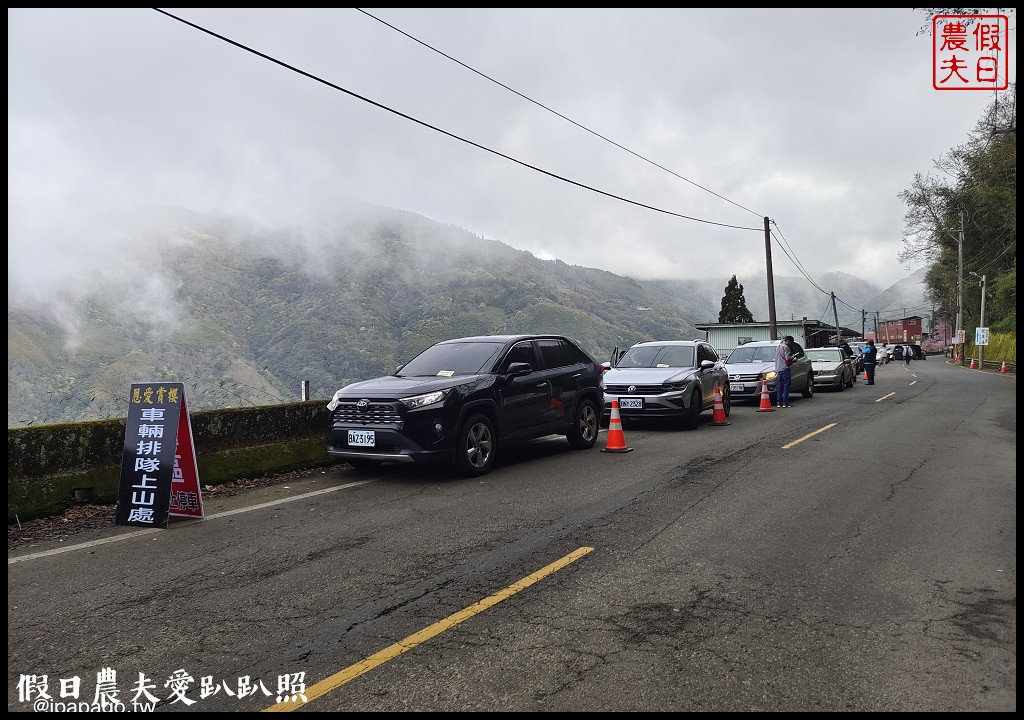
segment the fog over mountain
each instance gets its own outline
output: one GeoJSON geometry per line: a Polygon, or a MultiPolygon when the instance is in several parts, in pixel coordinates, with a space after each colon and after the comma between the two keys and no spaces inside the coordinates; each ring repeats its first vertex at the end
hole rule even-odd
{"type": "MultiPolygon", "coordinates": [[[[328,216],[301,224],[259,225],[248,219],[208,215],[181,208],[157,208],[135,215],[131,230],[106,238],[104,255],[90,257],[85,227],[80,256],[63,259],[84,269],[72,282],[55,282],[55,268],[40,268],[35,279],[9,278],[8,341],[8,427],[124,416],[131,383],[163,380],[184,383],[192,410],[298,401],[302,381],[309,381],[312,397],[327,400],[336,388],[355,380],[387,373],[434,341],[463,335],[514,332],[557,332],[575,337],[599,360],[635,342],[666,337],[698,337],[694,324],[716,322],[729,273],[701,280],[642,281],[601,270],[540,258],[506,244],[408,212],[339,199],[328,216]]],[[[861,309],[884,318],[902,316],[905,308],[923,316],[919,273],[885,290],[844,272],[814,278],[774,277],[777,318],[802,317],[833,323],[831,293],[835,293],[842,327],[860,327],[861,309]]],[[[748,306],[758,321],[767,321],[767,288],[764,276],[740,279],[748,306]]]]}

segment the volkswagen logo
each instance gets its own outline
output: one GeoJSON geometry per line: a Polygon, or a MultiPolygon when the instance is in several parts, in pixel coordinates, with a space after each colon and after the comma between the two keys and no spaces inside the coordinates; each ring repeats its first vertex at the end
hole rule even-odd
{"type": "Polygon", "coordinates": [[[369,401],[365,399],[360,399],[356,404],[356,408],[359,410],[366,410],[369,405],[369,401]]]}
{"type": "Polygon", "coordinates": [[[635,393],[637,389],[635,385],[630,385],[627,389],[628,394],[633,394],[635,393]]]}

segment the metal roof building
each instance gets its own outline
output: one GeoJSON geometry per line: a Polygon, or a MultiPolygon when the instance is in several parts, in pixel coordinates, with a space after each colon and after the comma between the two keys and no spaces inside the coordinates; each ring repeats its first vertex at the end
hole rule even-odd
{"type": "MultiPolygon", "coordinates": [[[[695,328],[706,333],[708,342],[721,354],[727,354],[737,347],[748,342],[771,340],[771,325],[768,321],[747,323],[695,324],[695,328]]],[[[777,339],[790,335],[804,348],[822,347],[835,344],[836,326],[805,318],[797,321],[776,321],[777,339]]],[[[861,337],[860,331],[839,327],[842,338],[861,337]]]]}

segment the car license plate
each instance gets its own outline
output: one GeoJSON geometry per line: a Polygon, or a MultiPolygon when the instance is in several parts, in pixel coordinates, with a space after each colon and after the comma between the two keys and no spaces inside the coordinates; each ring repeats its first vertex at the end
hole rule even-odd
{"type": "Polygon", "coordinates": [[[730,383],[730,392],[744,392],[745,388],[744,384],[740,383],[730,383]]]}
{"type": "Polygon", "coordinates": [[[643,409],[643,398],[619,398],[619,407],[626,409],[643,409]]]}
{"type": "Polygon", "coordinates": [[[348,430],[348,445],[352,446],[373,447],[375,443],[375,431],[368,431],[348,430]]]}

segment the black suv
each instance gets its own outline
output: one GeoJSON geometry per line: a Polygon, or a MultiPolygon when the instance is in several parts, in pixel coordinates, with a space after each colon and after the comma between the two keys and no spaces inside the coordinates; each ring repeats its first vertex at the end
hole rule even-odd
{"type": "Polygon", "coordinates": [[[448,463],[465,476],[480,476],[491,470],[498,452],[509,443],[555,434],[564,435],[574,449],[589,449],[596,444],[604,398],[600,382],[602,367],[574,341],[558,335],[499,335],[453,339],[434,344],[402,366],[393,375],[354,383],[337,391],[327,408],[331,410],[327,452],[361,469],[385,462],[416,463],[448,463]]]}

